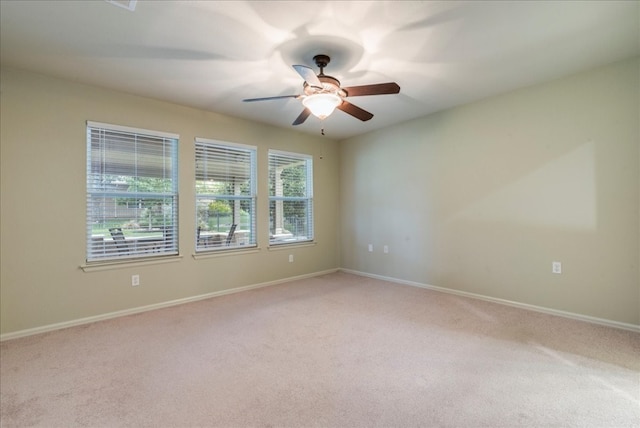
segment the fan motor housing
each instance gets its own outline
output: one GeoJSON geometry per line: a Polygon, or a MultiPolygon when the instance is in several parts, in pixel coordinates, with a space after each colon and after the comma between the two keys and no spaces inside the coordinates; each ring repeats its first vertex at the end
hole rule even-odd
{"type": "Polygon", "coordinates": [[[324,88],[320,89],[309,85],[305,82],[303,88],[305,95],[311,95],[321,93],[330,93],[335,94],[341,97],[345,97],[347,95],[345,91],[340,88],[340,81],[332,76],[322,74],[318,75],[318,79],[322,82],[324,88]]]}

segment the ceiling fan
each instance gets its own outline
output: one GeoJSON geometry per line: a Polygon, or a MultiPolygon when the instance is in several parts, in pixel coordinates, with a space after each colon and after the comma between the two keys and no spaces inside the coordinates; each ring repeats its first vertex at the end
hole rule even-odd
{"type": "Polygon", "coordinates": [[[303,85],[303,94],[295,95],[288,95],[260,98],[244,99],[243,102],[250,102],[291,98],[300,99],[305,108],[291,125],[300,125],[312,114],[322,120],[329,116],[336,108],[362,121],[371,120],[373,114],[345,100],[346,97],[391,94],[397,94],[400,90],[399,85],[394,82],[346,87],[341,87],[338,79],[324,74],[323,70],[330,61],[330,57],[326,55],[317,55],[312,58],[321,71],[318,75],[309,67],[302,65],[293,65],[294,69],[300,74],[305,81],[303,85]]]}

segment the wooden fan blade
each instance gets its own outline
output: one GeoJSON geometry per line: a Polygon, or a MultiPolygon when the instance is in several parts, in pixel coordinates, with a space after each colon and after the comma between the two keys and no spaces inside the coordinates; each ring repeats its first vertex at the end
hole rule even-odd
{"type": "Polygon", "coordinates": [[[337,106],[337,108],[353,116],[362,121],[368,121],[375,115],[358,107],[348,102],[343,100],[341,104],[337,106]]]}
{"type": "Polygon", "coordinates": [[[310,116],[311,112],[308,108],[305,108],[292,124],[293,126],[302,124],[309,116],[310,116]]]}
{"type": "Polygon", "coordinates": [[[293,65],[293,67],[301,76],[309,86],[315,87],[321,89],[323,88],[322,82],[319,79],[313,70],[313,69],[303,65],[293,65]]]}
{"type": "Polygon", "coordinates": [[[398,84],[394,82],[390,82],[388,83],[374,84],[370,85],[354,86],[342,88],[347,94],[348,97],[357,96],[375,95],[392,94],[396,94],[400,92],[400,88],[398,84]]]}
{"type": "Polygon", "coordinates": [[[261,98],[243,99],[243,102],[253,102],[258,101],[273,100],[278,99],[293,98],[297,98],[301,96],[299,95],[285,95],[283,96],[277,96],[261,98]]]}

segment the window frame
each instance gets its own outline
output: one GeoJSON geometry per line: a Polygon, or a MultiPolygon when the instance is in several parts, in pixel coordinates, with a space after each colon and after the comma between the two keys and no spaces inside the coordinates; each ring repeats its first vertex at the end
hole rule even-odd
{"type": "Polygon", "coordinates": [[[160,258],[179,254],[178,226],[179,205],[178,158],[179,134],[91,121],[86,121],[86,128],[86,248],[86,263],[91,264],[122,262],[160,258]],[[135,214],[135,219],[140,220],[145,212],[149,214],[146,229],[136,226],[137,222],[127,216],[135,214]],[[146,191],[142,180],[151,178],[157,181],[147,181],[159,188],[146,191]],[[94,225],[99,222],[102,234],[94,234],[94,225]],[[117,218],[127,222],[118,225],[117,218]],[[132,229],[127,229],[127,223],[132,224],[132,229]],[[108,203],[113,209],[105,209],[108,203]],[[130,191],[131,186],[140,186],[130,191]],[[127,206],[121,207],[125,201],[127,206]]]}
{"type": "Polygon", "coordinates": [[[315,242],[314,208],[313,199],[314,190],[313,187],[313,156],[308,154],[272,149],[268,149],[268,156],[269,220],[269,247],[275,247],[289,245],[303,244],[315,242]],[[288,196],[275,194],[280,187],[276,177],[276,173],[272,172],[274,159],[275,158],[282,160],[286,158],[293,160],[292,164],[296,162],[304,164],[305,173],[304,196],[288,196]],[[304,235],[293,234],[285,228],[284,204],[288,202],[294,203],[299,202],[304,203],[305,208],[305,212],[303,221],[306,225],[304,235]],[[281,202],[282,206],[278,207],[281,202]]]}
{"type": "Polygon", "coordinates": [[[209,254],[257,247],[257,146],[198,137],[194,139],[195,157],[194,177],[195,181],[195,229],[194,233],[195,243],[194,247],[196,254],[209,254]],[[221,201],[232,204],[230,215],[232,220],[221,234],[219,223],[215,231],[209,228],[209,219],[203,220],[203,216],[201,204],[208,201],[214,202],[221,201]],[[230,191],[224,192],[199,192],[198,187],[203,185],[202,181],[212,177],[211,184],[218,183],[233,184],[233,195],[230,191]],[[202,171],[200,165],[204,162],[211,162],[214,167],[209,174],[205,167],[202,171]],[[241,159],[239,163],[233,163],[224,157],[234,155],[234,161],[241,159]],[[233,169],[236,174],[244,174],[236,184],[238,177],[231,175],[233,169]],[[207,150],[211,150],[211,155],[201,156],[207,150]],[[241,194],[243,185],[249,187],[245,187],[246,194],[241,194]],[[244,216],[248,216],[246,222],[241,221],[244,216]],[[219,181],[212,180],[217,174],[219,181]],[[221,162],[217,167],[215,161],[221,162]]]}

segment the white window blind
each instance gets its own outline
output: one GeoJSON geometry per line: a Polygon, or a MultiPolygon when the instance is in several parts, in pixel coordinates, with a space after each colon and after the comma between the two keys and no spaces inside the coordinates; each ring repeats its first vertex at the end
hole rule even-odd
{"type": "Polygon", "coordinates": [[[178,253],[178,220],[177,135],[87,121],[87,261],[163,256],[178,253]]]}
{"type": "Polygon", "coordinates": [[[274,245],[305,241],[310,241],[314,240],[313,217],[313,180],[312,157],[307,155],[270,150],[268,155],[269,171],[269,200],[270,222],[270,244],[274,245]]]}
{"type": "Polygon", "coordinates": [[[256,147],[215,141],[196,137],[195,147],[196,223],[196,252],[215,251],[250,247],[256,245],[256,147]]]}

